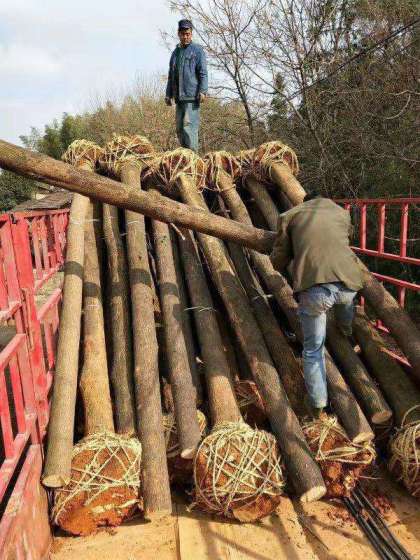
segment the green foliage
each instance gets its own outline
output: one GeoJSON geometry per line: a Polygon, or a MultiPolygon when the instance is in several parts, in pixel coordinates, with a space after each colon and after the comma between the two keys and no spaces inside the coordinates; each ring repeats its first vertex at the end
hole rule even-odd
{"type": "Polygon", "coordinates": [[[35,185],[34,181],[17,175],[10,171],[0,170],[0,212],[6,212],[18,204],[30,198],[31,198],[32,193],[35,189],[35,185]]]}

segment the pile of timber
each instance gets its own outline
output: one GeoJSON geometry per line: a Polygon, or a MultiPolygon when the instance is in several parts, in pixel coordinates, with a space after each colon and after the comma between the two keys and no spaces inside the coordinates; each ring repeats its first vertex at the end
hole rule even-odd
{"type": "Polygon", "coordinates": [[[419,465],[420,393],[416,384],[420,375],[420,335],[407,315],[366,269],[363,294],[371,309],[384,322],[413,366],[408,374],[386,352],[383,341],[361,309],[356,315],[353,340],[341,335],[331,315],[328,321],[326,363],[330,399],[334,415],[324,421],[309,420],[303,399],[305,392],[300,356],[302,339],[296,303],[288,278],[273,270],[269,254],[279,213],[302,201],[305,192],[297,180],[298,164],[294,151],[280,142],[272,142],[234,156],[224,151],[207,154],[204,160],[185,148],[159,154],[146,138],[115,136],[103,149],[81,140],[71,145],[64,158],[71,166],[0,142],[0,166],[76,191],[71,210],[56,371],[43,482],[55,491],[54,521],[73,534],[83,534],[102,524],[118,524],[139,509],[147,519],[171,512],[171,484],[193,489],[194,503],[203,510],[242,521],[254,521],[278,508],[283,491],[297,496],[303,501],[346,496],[375,458],[374,433],[389,428],[390,468],[414,496],[420,489],[419,465]],[[123,488],[121,503],[113,503],[113,487],[123,488]],[[83,438],[75,445],[75,425],[84,425],[83,438]]]}

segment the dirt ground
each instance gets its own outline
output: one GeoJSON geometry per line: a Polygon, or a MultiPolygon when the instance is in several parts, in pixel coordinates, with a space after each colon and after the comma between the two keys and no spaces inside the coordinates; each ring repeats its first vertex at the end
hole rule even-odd
{"type": "MultiPolygon", "coordinates": [[[[138,518],[114,530],[104,530],[92,536],[81,538],[57,536],[54,540],[51,552],[51,560],[249,560],[373,560],[378,557],[367,540],[347,511],[338,504],[323,502],[303,505],[284,497],[276,514],[259,523],[242,525],[238,523],[221,521],[195,511],[189,512],[182,500],[176,500],[171,518],[148,524],[138,518]]],[[[420,502],[409,497],[401,487],[390,480],[388,474],[381,472],[382,479],[375,484],[391,504],[385,518],[394,534],[412,555],[413,560],[420,560],[420,502]]]]}

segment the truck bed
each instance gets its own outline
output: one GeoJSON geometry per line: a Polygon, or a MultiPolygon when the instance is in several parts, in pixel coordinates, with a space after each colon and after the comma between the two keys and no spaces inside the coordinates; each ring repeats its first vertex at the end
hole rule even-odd
{"type": "MultiPolygon", "coordinates": [[[[337,504],[322,502],[304,505],[284,497],[276,514],[257,524],[242,524],[214,519],[195,510],[190,512],[180,497],[173,503],[173,517],[147,524],[140,517],[116,529],[103,530],[90,537],[78,538],[57,535],[54,539],[51,552],[51,560],[177,560],[309,560],[313,559],[330,560],[373,560],[378,557],[366,538],[344,508],[337,504]]],[[[382,471],[378,483],[384,496],[390,501],[391,507],[385,517],[394,534],[412,555],[414,560],[420,559],[420,513],[417,500],[410,498],[402,488],[390,480],[386,472],[382,471]]]]}

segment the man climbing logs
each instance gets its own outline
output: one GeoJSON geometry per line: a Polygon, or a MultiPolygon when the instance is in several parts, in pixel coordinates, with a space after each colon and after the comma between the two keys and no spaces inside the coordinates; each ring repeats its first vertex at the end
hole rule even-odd
{"type": "Polygon", "coordinates": [[[309,398],[309,404],[315,418],[320,417],[328,403],[324,350],[328,310],[334,307],[338,327],[346,337],[352,335],[353,301],[357,293],[362,287],[362,272],[350,247],[349,240],[352,229],[350,214],[331,200],[322,197],[316,193],[306,194],[303,202],[280,216],[278,224],[278,234],[271,255],[272,264],[276,270],[283,271],[293,260],[293,288],[298,298],[300,319],[304,336],[303,353],[303,363],[305,382],[309,398]]]}
{"type": "Polygon", "coordinates": [[[180,42],[173,52],[170,59],[165,101],[169,107],[174,99],[176,106],[176,125],[177,135],[181,146],[198,152],[198,136],[200,116],[200,105],[206,98],[208,85],[207,66],[205,53],[202,47],[192,41],[192,21],[183,18],[178,24],[178,35],[180,42]]]}

